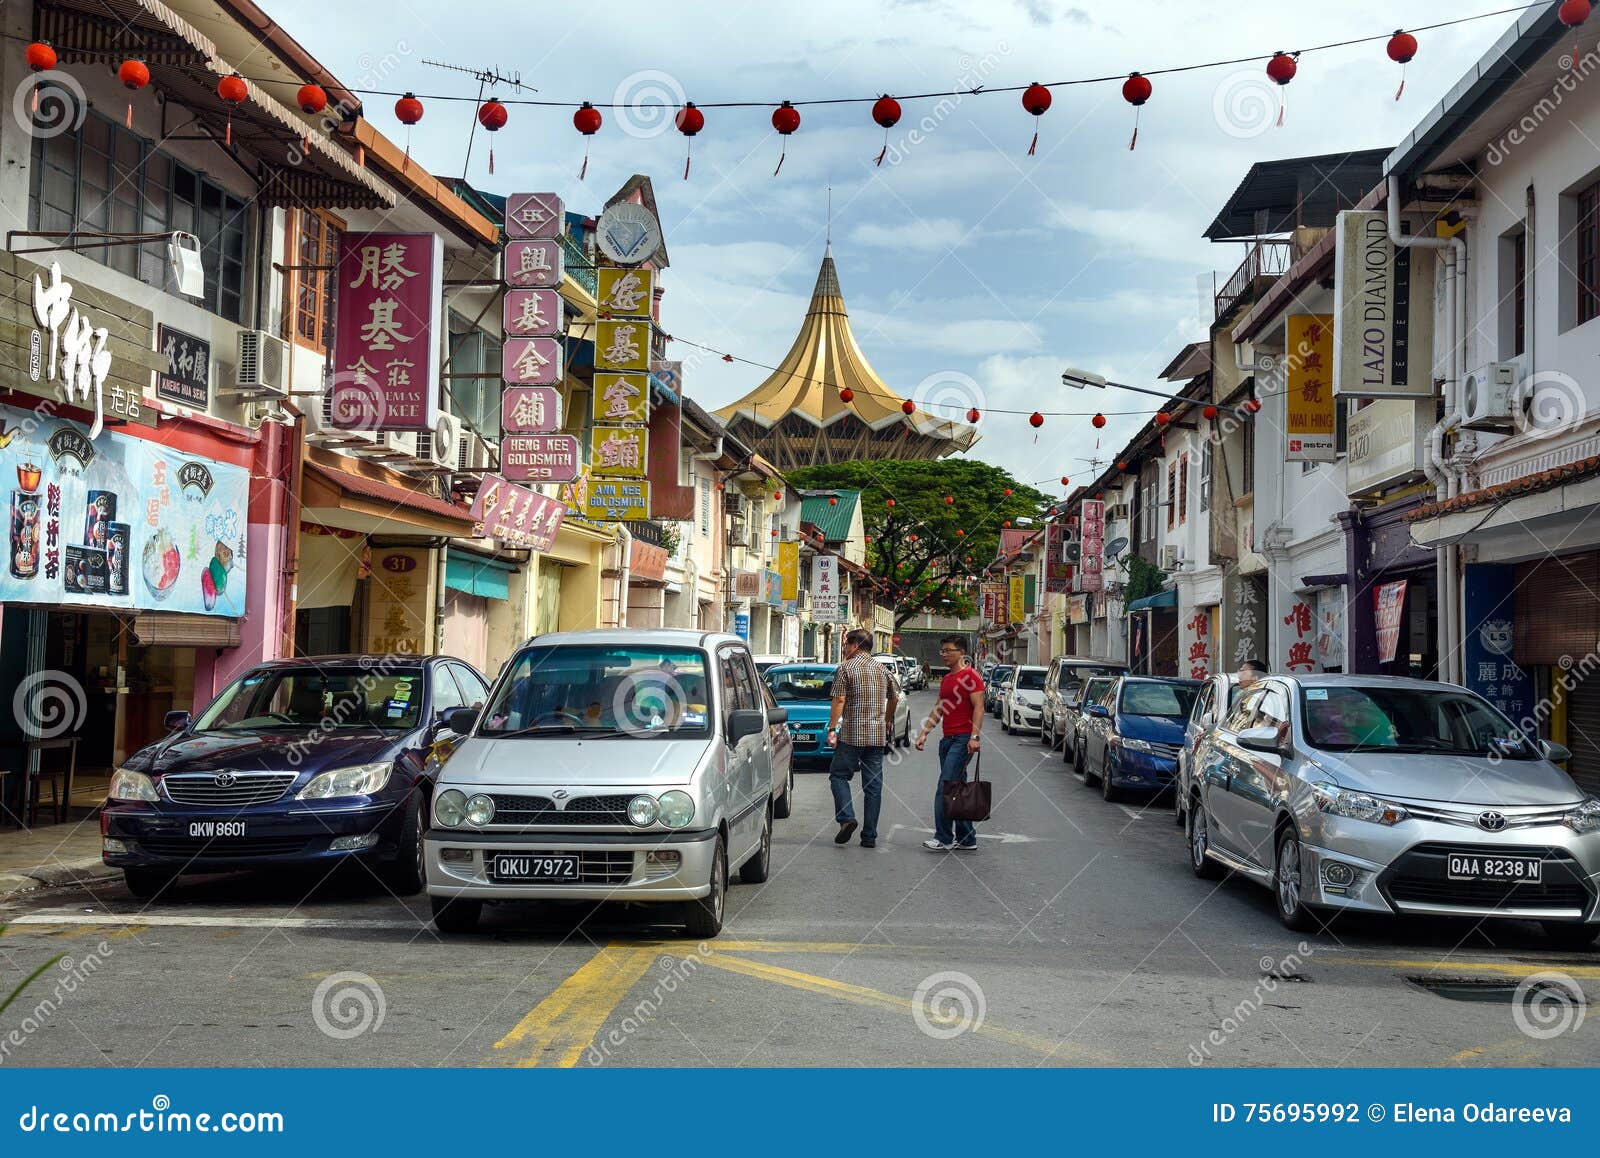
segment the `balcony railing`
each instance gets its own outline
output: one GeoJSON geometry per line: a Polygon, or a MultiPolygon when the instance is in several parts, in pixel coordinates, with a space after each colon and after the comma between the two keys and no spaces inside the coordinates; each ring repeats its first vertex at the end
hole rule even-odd
{"type": "Polygon", "coordinates": [[[1293,243],[1290,239],[1262,239],[1251,247],[1244,260],[1222,287],[1215,292],[1215,319],[1221,319],[1228,315],[1239,301],[1259,289],[1258,282],[1262,279],[1275,279],[1288,271],[1294,260],[1293,243]]]}
{"type": "Polygon", "coordinates": [[[563,253],[564,271],[593,296],[597,293],[597,274],[594,264],[581,245],[570,234],[560,233],[559,239],[563,253]]]}

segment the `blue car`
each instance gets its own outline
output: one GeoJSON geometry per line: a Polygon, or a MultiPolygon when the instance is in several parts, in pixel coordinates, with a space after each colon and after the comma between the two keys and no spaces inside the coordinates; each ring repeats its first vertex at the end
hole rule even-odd
{"type": "Polygon", "coordinates": [[[787,710],[787,726],[793,743],[792,758],[796,763],[831,763],[833,748],[828,745],[826,733],[831,711],[833,681],[836,664],[792,664],[772,667],[762,677],[780,708],[787,710]]]}
{"type": "Polygon", "coordinates": [[[136,897],[154,897],[180,874],[367,860],[388,886],[402,896],[420,891],[424,883],[421,836],[438,767],[458,737],[445,722],[453,709],[481,707],[489,690],[482,675],[455,658],[392,655],[304,658],[269,662],[248,670],[193,720],[186,711],[167,714],[168,736],[133,755],[112,777],[102,819],[103,861],[124,871],[127,887],[136,897]]]}
{"type": "Polygon", "coordinates": [[[1075,758],[1075,769],[1087,785],[1100,784],[1105,800],[1116,801],[1129,788],[1154,792],[1170,790],[1176,781],[1178,756],[1190,714],[1202,682],[1126,675],[1113,682],[1096,701],[1086,706],[1083,732],[1075,758]]]}

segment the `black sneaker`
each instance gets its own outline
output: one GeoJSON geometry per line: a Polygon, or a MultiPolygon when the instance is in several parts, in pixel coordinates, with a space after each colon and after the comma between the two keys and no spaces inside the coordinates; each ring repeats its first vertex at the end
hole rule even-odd
{"type": "Polygon", "coordinates": [[[976,842],[969,844],[956,843],[950,847],[957,851],[976,851],[978,847],[976,842]]]}
{"type": "Polygon", "coordinates": [[[876,842],[875,838],[867,837],[863,837],[860,842],[861,847],[870,849],[876,847],[876,842]]]}
{"type": "Polygon", "coordinates": [[[839,845],[847,844],[858,827],[858,822],[852,819],[841,823],[839,830],[834,839],[835,843],[839,845]]]}

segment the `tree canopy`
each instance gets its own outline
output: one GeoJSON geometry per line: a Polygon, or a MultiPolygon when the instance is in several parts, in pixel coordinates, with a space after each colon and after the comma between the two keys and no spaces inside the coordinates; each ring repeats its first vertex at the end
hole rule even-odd
{"type": "Polygon", "coordinates": [[[969,617],[976,612],[975,589],[967,580],[996,557],[1004,524],[1028,518],[1037,527],[1050,497],[1014,478],[1009,472],[975,459],[956,458],[933,461],[873,460],[800,468],[789,473],[789,482],[803,489],[845,489],[861,491],[869,568],[880,585],[893,599],[896,630],[924,611],[943,616],[969,617]]]}

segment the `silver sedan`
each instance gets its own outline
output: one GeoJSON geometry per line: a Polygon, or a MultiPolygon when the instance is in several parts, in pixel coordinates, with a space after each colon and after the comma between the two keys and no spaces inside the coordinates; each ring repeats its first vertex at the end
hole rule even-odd
{"type": "Polygon", "coordinates": [[[1530,740],[1481,698],[1455,685],[1386,677],[1318,675],[1267,677],[1240,697],[1233,710],[1197,742],[1191,761],[1186,823],[1191,866],[1198,876],[1215,879],[1230,870],[1274,889],[1280,919],[1293,930],[1317,927],[1317,909],[1395,914],[1517,918],[1539,921],[1552,941],[1570,947],[1586,945],[1600,932],[1600,800],[1586,796],[1556,764],[1571,755],[1557,744],[1530,740]]]}

